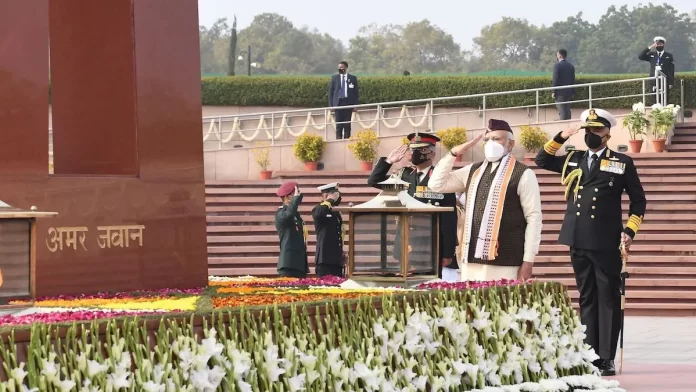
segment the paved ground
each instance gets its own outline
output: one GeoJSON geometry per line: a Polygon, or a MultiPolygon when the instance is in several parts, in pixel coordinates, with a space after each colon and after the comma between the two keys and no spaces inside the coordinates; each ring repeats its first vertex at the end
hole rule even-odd
{"type": "MultiPolygon", "coordinates": [[[[623,374],[616,377],[622,388],[629,392],[696,392],[696,317],[675,318],[659,317],[628,317],[626,321],[624,347],[624,365],[623,374]]],[[[619,364],[617,355],[617,371],[619,364]]]]}

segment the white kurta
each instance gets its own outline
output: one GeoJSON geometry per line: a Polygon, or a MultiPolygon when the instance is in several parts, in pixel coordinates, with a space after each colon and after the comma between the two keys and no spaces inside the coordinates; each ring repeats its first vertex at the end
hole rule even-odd
{"type": "MultiPolygon", "coordinates": [[[[525,240],[523,261],[533,263],[540,246],[542,226],[541,200],[538,182],[532,170],[526,170],[522,176],[517,188],[517,192],[527,222],[527,226],[524,235],[525,240]]],[[[465,242],[469,240],[464,238],[464,226],[466,222],[464,210],[460,207],[459,211],[458,228],[459,247],[457,253],[460,266],[461,280],[475,280],[486,281],[504,279],[517,279],[518,267],[499,266],[470,263],[464,258],[468,256],[462,254],[465,242]]],[[[472,164],[457,170],[451,171],[456,158],[448,153],[438,162],[429,180],[428,187],[434,191],[446,193],[453,192],[465,192],[472,164]]],[[[493,171],[498,166],[499,161],[489,165],[493,171]]]]}

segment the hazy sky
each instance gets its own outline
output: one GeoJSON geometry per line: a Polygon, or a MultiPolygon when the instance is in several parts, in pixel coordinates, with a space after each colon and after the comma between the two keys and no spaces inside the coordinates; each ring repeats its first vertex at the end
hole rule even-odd
{"type": "MultiPolygon", "coordinates": [[[[258,13],[275,12],[287,17],[297,27],[307,25],[347,42],[361,26],[374,22],[380,24],[402,24],[423,19],[428,19],[454,36],[455,40],[464,48],[471,49],[472,39],[477,36],[483,26],[494,23],[504,16],[520,18],[524,18],[537,25],[552,23],[582,11],[586,20],[596,23],[611,3],[598,0],[567,1],[549,0],[518,1],[514,0],[486,0],[478,2],[476,6],[463,5],[464,1],[457,2],[453,0],[403,0],[399,1],[373,0],[326,1],[314,0],[260,0],[252,1],[230,0],[199,0],[199,23],[209,27],[215,20],[225,17],[231,20],[233,15],[237,16],[239,29],[246,27],[258,13]]],[[[680,11],[687,13],[696,8],[696,0],[672,0],[668,3],[680,11]]],[[[626,3],[630,7],[649,1],[625,1],[614,4],[618,7],[626,3]]],[[[669,39],[669,31],[665,31],[662,35],[669,39]]],[[[653,4],[662,4],[659,0],[653,4]]]]}

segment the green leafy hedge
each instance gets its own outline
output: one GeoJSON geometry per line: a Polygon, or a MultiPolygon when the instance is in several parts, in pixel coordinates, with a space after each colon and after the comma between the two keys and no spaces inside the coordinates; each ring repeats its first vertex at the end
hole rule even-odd
{"type": "MultiPolygon", "coordinates": [[[[268,106],[317,107],[327,107],[328,78],[312,76],[290,77],[258,77],[237,76],[233,77],[211,77],[202,79],[203,105],[268,106]]],[[[360,87],[360,103],[364,104],[450,96],[457,96],[486,93],[530,89],[550,86],[550,77],[513,77],[459,76],[441,77],[413,76],[407,77],[396,76],[392,77],[359,77],[360,87]]],[[[681,73],[676,76],[676,85],[670,95],[670,102],[681,105],[681,97],[679,83],[682,78],[685,82],[685,107],[696,108],[696,73],[681,73]]],[[[641,93],[641,82],[628,83],[593,86],[592,91],[593,99],[641,93]]],[[[533,93],[503,95],[486,98],[486,108],[525,106],[535,104],[537,96],[533,93]]],[[[646,77],[644,75],[580,75],[575,82],[579,84],[646,77]]],[[[597,101],[593,106],[605,108],[631,107],[634,102],[641,101],[640,97],[597,101]]],[[[447,102],[440,102],[440,104],[454,104],[472,107],[480,107],[483,103],[481,98],[447,102]]],[[[588,87],[576,88],[575,100],[588,99],[588,87]]],[[[550,92],[542,92],[540,96],[540,103],[553,103],[550,92]]],[[[578,106],[587,106],[585,102],[578,106]]]]}

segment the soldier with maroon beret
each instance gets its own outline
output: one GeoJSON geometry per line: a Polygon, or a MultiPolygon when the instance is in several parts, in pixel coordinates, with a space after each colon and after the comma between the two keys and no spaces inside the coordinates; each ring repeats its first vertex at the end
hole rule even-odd
{"type": "Polygon", "coordinates": [[[303,220],[299,214],[298,209],[303,197],[298,187],[296,182],[284,182],[279,188],[275,194],[281,198],[283,204],[279,208],[275,216],[275,224],[280,240],[280,254],[277,269],[279,275],[286,277],[305,278],[309,272],[308,258],[307,253],[307,241],[308,233],[303,220]]]}

